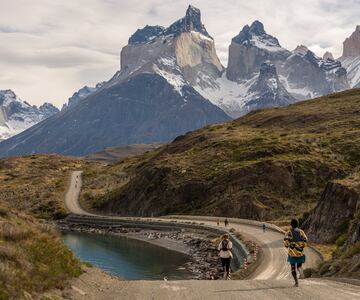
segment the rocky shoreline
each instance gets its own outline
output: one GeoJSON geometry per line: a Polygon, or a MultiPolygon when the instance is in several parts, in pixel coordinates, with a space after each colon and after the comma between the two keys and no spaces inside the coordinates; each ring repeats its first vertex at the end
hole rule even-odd
{"type": "Polygon", "coordinates": [[[70,225],[63,222],[57,222],[57,228],[62,231],[70,231],[106,235],[112,235],[140,240],[178,252],[185,254],[189,256],[189,262],[185,263],[184,267],[191,275],[190,279],[205,280],[215,280],[222,278],[222,273],[220,261],[217,250],[218,236],[202,231],[190,230],[162,231],[133,228],[128,228],[108,227],[104,228],[84,225],[70,225]]]}

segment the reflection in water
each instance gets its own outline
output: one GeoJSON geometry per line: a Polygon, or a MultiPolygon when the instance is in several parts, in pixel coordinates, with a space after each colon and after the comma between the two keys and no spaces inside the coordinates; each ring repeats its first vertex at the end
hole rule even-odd
{"type": "Polygon", "coordinates": [[[190,278],[190,274],[183,268],[184,264],[190,260],[188,256],[153,245],[141,241],[120,237],[71,232],[67,232],[63,234],[64,242],[81,260],[89,262],[95,266],[111,273],[127,279],[135,280],[144,279],[161,279],[165,276],[169,279],[186,279],[190,278]]]}

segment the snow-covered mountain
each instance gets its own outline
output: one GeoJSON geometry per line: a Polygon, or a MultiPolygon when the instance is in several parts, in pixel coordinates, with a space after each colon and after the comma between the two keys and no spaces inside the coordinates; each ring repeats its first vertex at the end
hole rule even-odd
{"type": "Polygon", "coordinates": [[[216,54],[213,40],[201,22],[200,11],[189,5],[185,16],[166,28],[158,26],[147,26],[137,31],[130,37],[129,42],[121,51],[121,70],[115,74],[111,80],[105,83],[96,91],[86,88],[76,93],[68,106],[55,116],[0,144],[0,156],[55,152],[72,155],[82,155],[101,150],[106,147],[138,143],[162,142],[171,140],[184,133],[214,123],[228,121],[230,117],[191,87],[195,83],[205,87],[202,80],[206,74],[206,84],[220,77],[224,69],[216,54]],[[86,94],[85,98],[80,96],[86,94]]]}
{"type": "MultiPolygon", "coordinates": [[[[249,25],[244,26],[238,35],[233,38],[229,47],[229,55],[228,64],[225,74],[207,87],[195,86],[195,89],[221,108],[232,117],[238,117],[246,113],[251,109],[273,106],[286,105],[286,103],[307,99],[337,91],[343,90],[350,87],[347,78],[347,72],[342,66],[340,61],[336,61],[328,54],[323,58],[318,57],[305,46],[299,46],[293,52],[282,47],[277,38],[266,33],[263,23],[256,21],[249,25]],[[259,86],[256,82],[264,63],[273,63],[274,73],[274,81],[281,83],[281,89],[278,90],[279,94],[275,96],[278,100],[285,95],[290,95],[292,100],[276,101],[271,102],[270,98],[266,97],[261,101],[253,98],[254,83],[259,90],[259,86]],[[257,105],[250,105],[255,101],[257,105]]],[[[267,95],[266,89],[260,94],[267,95]]]]}
{"type": "Polygon", "coordinates": [[[153,73],[158,74],[167,80],[175,89],[181,93],[181,88],[185,85],[198,85],[205,87],[210,86],[215,79],[219,78],[224,70],[216,53],[214,42],[213,38],[209,35],[201,21],[201,15],[200,10],[190,5],[187,10],[185,16],[166,28],[159,26],[147,26],[136,31],[129,39],[128,45],[123,48],[121,52],[121,70],[112,78],[111,83],[113,84],[130,77],[142,73],[153,73]]]}
{"type": "Polygon", "coordinates": [[[0,141],[7,139],[21,132],[30,127],[51,116],[59,111],[56,107],[49,103],[45,103],[39,107],[33,106],[26,102],[19,99],[13,91],[9,90],[0,90],[0,141]]]}
{"type": "Polygon", "coordinates": [[[357,25],[355,30],[350,37],[346,38],[343,44],[343,55],[339,59],[344,67],[347,71],[348,75],[348,79],[351,87],[355,87],[360,88],[360,25],[357,25]]]}
{"type": "MultiPolygon", "coordinates": [[[[69,99],[68,104],[59,114],[0,144],[0,156],[44,152],[56,152],[74,155],[81,155],[101,150],[105,147],[122,145],[132,143],[143,143],[168,141],[183,133],[209,124],[223,121],[240,116],[252,110],[266,107],[283,106],[298,101],[350,88],[346,70],[341,61],[335,60],[329,52],[322,58],[317,56],[304,45],[290,51],[281,46],[277,38],[267,33],[262,23],[257,21],[243,27],[239,34],[232,39],[229,49],[229,59],[227,68],[223,67],[216,53],[214,40],[202,23],[200,10],[190,5],[187,9],[185,16],[167,27],[149,25],[135,31],[121,51],[121,68],[109,81],[102,83],[94,88],[84,87],[77,92],[69,99]]],[[[357,36],[350,46],[356,48],[357,36]]]]}

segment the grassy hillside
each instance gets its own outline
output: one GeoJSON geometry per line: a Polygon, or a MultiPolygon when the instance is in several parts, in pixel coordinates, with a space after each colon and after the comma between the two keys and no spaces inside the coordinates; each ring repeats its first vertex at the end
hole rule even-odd
{"type": "Polygon", "coordinates": [[[101,162],[109,164],[120,160],[130,156],[140,155],[148,151],[154,150],[162,145],[162,143],[153,143],[149,144],[133,144],[115,147],[110,147],[106,148],[102,151],[90,154],[84,157],[87,160],[101,162]]]}
{"type": "Polygon", "coordinates": [[[65,247],[56,232],[48,225],[39,222],[35,218],[10,208],[4,204],[0,204],[0,299],[29,299],[28,294],[33,295],[37,295],[53,288],[61,288],[65,286],[68,279],[81,274],[81,266],[79,261],[73,256],[72,252],[65,247]]]}
{"type": "Polygon", "coordinates": [[[54,288],[61,288],[67,284],[67,280],[82,273],[80,263],[66,247],[53,227],[39,220],[43,219],[52,220],[64,217],[66,213],[64,206],[64,196],[68,183],[70,171],[87,164],[77,159],[68,158],[58,155],[37,155],[24,157],[13,157],[0,160],[0,299],[30,299],[25,295],[37,295],[54,288]]]}
{"type": "Polygon", "coordinates": [[[49,219],[57,219],[61,218],[66,214],[64,206],[64,194],[66,190],[69,178],[70,171],[76,169],[81,169],[84,162],[78,159],[73,159],[58,155],[33,155],[35,156],[17,157],[13,157],[0,160],[0,202],[9,204],[12,207],[32,214],[40,218],[49,219]]]}
{"type": "Polygon", "coordinates": [[[173,142],[145,155],[121,161],[111,166],[99,166],[85,170],[82,200],[87,206],[102,211],[127,215],[140,215],[144,216],[174,213],[218,215],[262,219],[282,220],[295,215],[299,216],[314,207],[328,181],[343,178],[360,164],[360,90],[357,89],[331,95],[281,108],[268,109],[251,113],[246,116],[228,123],[210,126],[179,137],[173,142]]]}

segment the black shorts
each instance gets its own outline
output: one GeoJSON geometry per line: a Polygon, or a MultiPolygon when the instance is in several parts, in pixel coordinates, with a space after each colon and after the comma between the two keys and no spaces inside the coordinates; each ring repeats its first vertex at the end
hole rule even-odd
{"type": "Polygon", "coordinates": [[[230,265],[231,257],[227,258],[221,258],[221,261],[223,270],[227,272],[228,274],[230,270],[230,265]]]}

